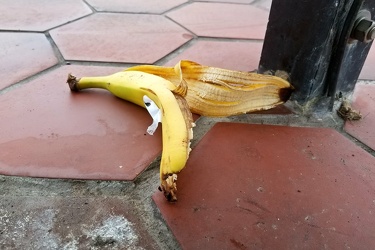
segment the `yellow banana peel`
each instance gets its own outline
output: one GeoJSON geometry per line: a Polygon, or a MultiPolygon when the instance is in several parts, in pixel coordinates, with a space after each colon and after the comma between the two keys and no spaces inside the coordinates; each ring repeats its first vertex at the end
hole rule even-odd
{"type": "MultiPolygon", "coordinates": [[[[192,112],[203,116],[228,116],[272,108],[288,100],[293,88],[288,81],[275,76],[229,70],[212,67],[204,66],[191,61],[181,61],[174,67],[167,67],[148,65],[135,66],[109,76],[95,77],[83,77],[79,79],[69,74],[67,81],[71,90],[76,91],[88,88],[101,88],[106,89],[122,99],[132,102],[149,110],[150,104],[155,104],[159,110],[162,127],[163,148],[160,166],[160,184],[159,188],[164,194],[168,201],[177,201],[177,174],[185,167],[190,151],[190,142],[193,137],[192,127],[194,127],[192,112]]],[[[158,121],[154,122],[151,127],[156,128],[158,121]]]]}
{"type": "Polygon", "coordinates": [[[185,97],[192,112],[204,116],[222,117],[269,109],[283,103],[288,100],[293,90],[293,88],[289,82],[279,77],[275,76],[229,70],[201,65],[195,62],[182,60],[174,67],[166,67],[150,65],[142,65],[129,68],[124,71],[141,71],[160,76],[172,82],[175,86],[175,91],[185,97]]]}
{"type": "Polygon", "coordinates": [[[138,71],[130,71],[128,72],[119,72],[112,75],[99,77],[83,77],[79,79],[70,74],[67,81],[71,90],[76,91],[88,88],[101,88],[109,91],[116,96],[123,99],[134,103],[145,108],[150,105],[150,101],[144,100],[152,100],[161,111],[162,131],[163,138],[162,140],[163,148],[160,166],[160,179],[161,181],[160,188],[164,193],[165,197],[170,201],[177,201],[176,193],[177,189],[176,183],[177,179],[177,173],[181,171],[185,166],[190,152],[190,141],[193,137],[192,127],[194,126],[192,115],[184,98],[173,93],[169,88],[174,88],[173,84],[167,80],[158,76],[138,71]]]}

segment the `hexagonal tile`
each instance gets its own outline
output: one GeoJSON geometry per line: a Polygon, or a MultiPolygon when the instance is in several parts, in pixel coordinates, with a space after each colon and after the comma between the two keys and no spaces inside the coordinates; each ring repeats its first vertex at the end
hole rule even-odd
{"type": "Polygon", "coordinates": [[[180,60],[191,60],[199,63],[205,65],[243,71],[251,71],[258,68],[258,66],[262,48],[262,42],[244,41],[213,41],[199,40],[180,54],[165,64],[170,65],[175,65],[180,60]]]}
{"type": "Polygon", "coordinates": [[[195,2],[191,4],[170,12],[167,15],[171,18],[199,36],[214,37],[237,38],[259,39],[263,39],[264,37],[268,20],[268,12],[250,5],[218,3],[211,3],[195,2]]]}
{"type": "Polygon", "coordinates": [[[0,83],[0,89],[4,88],[52,66],[58,63],[58,61],[49,42],[44,34],[26,33],[14,33],[2,32],[0,35],[0,79],[2,79],[0,83]]]}
{"type": "Polygon", "coordinates": [[[115,62],[152,63],[174,50],[192,38],[190,34],[179,26],[163,16],[155,15],[129,14],[120,14],[98,13],[51,31],[51,35],[62,53],[65,59],[70,60],[102,61],[115,62]]]}
{"type": "Polygon", "coordinates": [[[358,111],[362,114],[363,119],[356,121],[347,121],[344,127],[345,131],[370,147],[375,151],[375,136],[374,132],[375,122],[375,115],[374,111],[375,103],[375,85],[361,84],[357,84],[353,95],[353,99],[352,108],[358,111]]]}
{"type": "Polygon", "coordinates": [[[149,0],[141,0],[143,1],[135,0],[129,0],[125,1],[117,0],[86,0],[91,5],[98,11],[126,12],[129,13],[152,13],[159,14],[164,12],[183,3],[187,2],[187,0],[165,0],[161,1],[149,0]]]}
{"type": "Polygon", "coordinates": [[[44,31],[92,13],[90,9],[83,1],[71,0],[66,0],[62,1],[56,0],[13,0],[11,1],[1,1],[0,10],[0,29],[7,30],[21,30],[40,31],[44,31]]]}
{"type": "Polygon", "coordinates": [[[170,205],[160,192],[154,194],[153,198],[160,210],[164,219],[184,249],[342,249],[346,248],[357,249],[365,249],[375,245],[375,199],[375,158],[333,129],[291,127],[226,123],[219,123],[212,128],[192,151],[187,166],[179,175],[178,202],[170,205]]]}
{"type": "Polygon", "coordinates": [[[152,119],[145,109],[115,97],[107,91],[97,89],[84,91],[77,93],[71,93],[66,83],[67,74],[71,72],[79,76],[90,76],[105,75],[117,72],[120,68],[73,66],[63,66],[11,91],[0,95],[0,117],[7,117],[0,120],[0,174],[56,178],[132,180],[146,168],[161,153],[161,132],[160,127],[152,137],[146,133],[147,127],[152,123],[152,119]]]}
{"type": "Polygon", "coordinates": [[[374,69],[375,61],[375,46],[373,45],[370,50],[363,67],[361,73],[359,77],[359,79],[364,79],[375,80],[375,73],[374,69]]]}

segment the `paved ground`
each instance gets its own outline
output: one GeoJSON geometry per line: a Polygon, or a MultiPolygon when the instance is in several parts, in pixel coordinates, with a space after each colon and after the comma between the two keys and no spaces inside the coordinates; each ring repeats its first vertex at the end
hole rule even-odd
{"type": "Polygon", "coordinates": [[[0,1],[0,121],[0,249],[324,249],[367,249],[375,247],[375,158],[374,114],[375,94],[375,49],[371,50],[352,99],[354,108],[362,112],[363,120],[344,123],[334,112],[323,116],[300,116],[291,102],[268,112],[216,119],[199,117],[194,133],[193,150],[186,167],[179,177],[179,201],[174,204],[167,203],[157,188],[159,181],[159,158],[162,147],[160,129],[153,137],[145,134],[151,119],[145,110],[118,99],[103,91],[91,91],[71,94],[65,82],[68,73],[84,76],[105,75],[136,64],[173,65],[181,59],[193,60],[206,65],[248,71],[257,68],[271,2],[267,0],[178,1],[174,0],[155,1],[77,0],[56,1],[28,0],[0,1]]]}

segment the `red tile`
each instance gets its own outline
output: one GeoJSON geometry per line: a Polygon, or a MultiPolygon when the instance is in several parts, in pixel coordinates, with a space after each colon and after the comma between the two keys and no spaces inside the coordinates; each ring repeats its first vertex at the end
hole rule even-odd
{"type": "Polygon", "coordinates": [[[115,62],[148,63],[152,63],[174,50],[192,38],[190,34],[179,26],[163,16],[155,15],[98,13],[51,31],[51,35],[62,53],[65,59],[70,60],[98,61],[115,62]]]}
{"type": "Polygon", "coordinates": [[[135,210],[131,202],[115,197],[106,198],[68,197],[25,196],[21,197],[17,196],[2,196],[2,201],[0,205],[1,216],[0,220],[2,228],[0,242],[2,249],[157,249],[157,245],[147,231],[148,230],[142,223],[141,218],[134,213],[135,210]]]}
{"type": "Polygon", "coordinates": [[[258,8],[249,5],[217,3],[211,3],[195,2],[191,4],[170,12],[167,15],[171,18],[199,36],[215,37],[236,38],[259,39],[263,39],[264,37],[268,20],[268,12],[258,8]]]}
{"type": "Polygon", "coordinates": [[[83,1],[69,0],[60,1],[52,0],[54,1],[46,0],[14,0],[10,1],[2,1],[0,8],[0,29],[5,30],[21,30],[40,31],[44,31],[92,13],[90,9],[83,1]]]}
{"type": "Polygon", "coordinates": [[[135,0],[129,0],[125,1],[117,0],[87,0],[88,3],[93,6],[96,10],[101,11],[125,12],[136,13],[152,13],[159,14],[164,12],[177,6],[187,2],[187,0],[165,0],[161,1],[149,0],[141,0],[143,1],[135,0]]]}
{"type": "Polygon", "coordinates": [[[15,33],[1,32],[0,37],[1,44],[0,51],[1,56],[0,59],[0,89],[4,88],[52,66],[58,63],[58,61],[53,51],[52,47],[46,38],[44,34],[28,33],[15,33]]]}
{"type": "Polygon", "coordinates": [[[344,127],[345,131],[370,147],[375,151],[375,135],[374,131],[375,123],[375,115],[374,111],[375,103],[375,85],[357,84],[354,93],[352,103],[352,108],[358,111],[363,115],[363,119],[356,121],[350,121],[346,122],[344,127]]]}
{"type": "Polygon", "coordinates": [[[121,68],[71,66],[64,66],[0,96],[0,117],[5,118],[0,120],[0,174],[27,176],[59,178],[132,180],[147,167],[161,153],[161,132],[159,128],[153,137],[146,133],[147,127],[152,123],[152,119],[146,110],[133,104],[114,97],[109,92],[102,90],[89,90],[78,93],[71,93],[66,83],[67,74],[72,71],[77,77],[84,76],[106,75],[116,72],[121,68]]]}
{"type": "Polygon", "coordinates": [[[375,198],[375,158],[334,130],[326,128],[307,128],[225,123],[219,123],[212,128],[193,150],[187,166],[179,175],[178,201],[174,204],[168,203],[160,192],[154,194],[153,198],[161,212],[163,217],[181,245],[183,249],[349,249],[365,249],[375,245],[375,198]]]}
{"type": "Polygon", "coordinates": [[[372,46],[369,53],[367,57],[364,65],[360,74],[359,79],[362,79],[375,80],[375,70],[374,72],[375,64],[375,46],[372,46]]]}
{"type": "Polygon", "coordinates": [[[189,60],[197,62],[204,65],[242,71],[251,71],[258,68],[262,47],[262,42],[244,41],[211,41],[199,40],[180,54],[167,63],[168,66],[174,65],[180,60],[189,60]]]}

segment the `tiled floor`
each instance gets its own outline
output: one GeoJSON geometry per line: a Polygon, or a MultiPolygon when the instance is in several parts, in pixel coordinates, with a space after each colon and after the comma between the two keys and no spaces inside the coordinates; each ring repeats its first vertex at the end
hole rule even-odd
{"type": "Polygon", "coordinates": [[[2,14],[0,18],[1,30],[22,31],[42,32],[47,31],[57,26],[65,24],[70,21],[83,17],[92,13],[89,6],[88,6],[82,1],[69,0],[63,1],[56,1],[52,2],[44,0],[32,0],[28,1],[22,0],[15,0],[11,2],[6,2],[2,1],[0,7],[0,11],[2,14]]]}
{"type": "Polygon", "coordinates": [[[23,80],[57,64],[58,60],[53,51],[53,48],[47,39],[44,34],[34,33],[27,33],[19,32],[21,33],[5,32],[0,32],[1,50],[0,62],[1,66],[0,76],[2,80],[0,83],[0,88],[2,89],[23,80]]]}
{"type": "Polygon", "coordinates": [[[146,133],[146,128],[153,122],[150,116],[141,108],[130,103],[124,102],[105,91],[89,91],[72,95],[64,80],[69,72],[74,72],[79,75],[103,75],[120,70],[122,68],[90,66],[62,66],[39,77],[24,85],[1,96],[2,104],[0,111],[0,116],[7,118],[0,120],[1,133],[0,142],[0,169],[3,174],[27,175],[41,177],[53,177],[87,179],[109,179],[132,180],[148,166],[159,154],[161,150],[161,134],[159,130],[152,137],[146,133]]]}
{"type": "Polygon", "coordinates": [[[158,15],[138,14],[98,13],[55,29],[50,32],[52,38],[59,48],[63,56],[66,60],[87,61],[112,62],[139,63],[153,63],[179,47],[192,38],[191,34],[181,27],[163,16],[158,15]]]}
{"type": "Polygon", "coordinates": [[[185,49],[179,54],[166,63],[165,65],[173,66],[181,60],[188,58],[193,61],[199,62],[205,65],[211,65],[228,69],[247,71],[257,69],[262,48],[262,41],[236,41],[238,42],[225,41],[199,40],[192,42],[191,46],[185,49]],[[233,56],[237,60],[230,60],[233,56]]]}
{"type": "MultiPolygon", "coordinates": [[[[76,0],[57,1],[37,0],[0,1],[0,122],[0,174],[35,177],[133,181],[159,156],[162,149],[160,128],[153,137],[145,133],[152,120],[146,111],[100,90],[90,90],[72,94],[65,82],[69,72],[79,77],[111,74],[133,64],[173,65],[181,59],[189,59],[203,64],[236,70],[251,71],[257,68],[261,52],[271,0],[162,1],[76,0]]],[[[218,123],[205,135],[192,152],[186,168],[179,174],[179,201],[174,204],[167,203],[161,193],[156,192],[152,197],[166,224],[183,249],[341,249],[345,248],[360,249],[375,247],[374,215],[375,211],[375,141],[374,84],[375,48],[371,49],[360,78],[366,80],[357,85],[353,98],[353,108],[362,112],[363,120],[349,122],[341,129],[262,125],[231,123],[218,123]]],[[[116,244],[120,247],[153,249],[161,246],[148,233],[132,202],[116,198],[90,200],[61,197],[42,198],[39,204],[17,197],[0,203],[0,233],[17,229],[17,218],[12,214],[9,224],[5,220],[15,205],[28,211],[21,222],[28,225],[18,232],[18,236],[26,235],[36,228],[50,228],[45,223],[59,222],[62,227],[92,219],[91,224],[103,220],[95,229],[83,226],[61,231],[70,243],[54,241],[47,247],[56,243],[61,249],[69,244],[85,246],[87,238],[93,235],[96,246],[116,244]],[[130,239],[134,244],[127,246],[123,238],[108,242],[98,233],[108,222],[103,214],[110,214],[114,228],[120,221],[127,236],[132,235],[134,223],[137,236],[130,239]],[[67,215],[78,208],[79,212],[72,218],[67,215]],[[32,217],[36,218],[36,225],[27,221],[32,217]],[[94,207],[98,201],[98,208],[86,208],[87,203],[94,207]],[[73,236],[82,232],[82,238],[73,236]]],[[[270,118],[276,113],[288,119],[294,115],[284,106],[265,114],[270,118]]],[[[4,236],[0,241],[0,247],[25,247],[4,236]]],[[[30,241],[37,241],[39,235],[29,236],[30,241]]],[[[38,233],[56,237],[47,230],[38,233]]]]}
{"type": "Polygon", "coordinates": [[[264,36],[268,18],[268,12],[250,5],[239,5],[224,3],[213,3],[195,2],[183,8],[173,10],[167,14],[168,17],[180,24],[198,36],[209,37],[241,38],[246,39],[262,39],[264,36]],[[233,18],[234,15],[237,18],[233,18]]]}
{"type": "Polygon", "coordinates": [[[184,249],[257,249],[322,249],[326,246],[331,249],[343,249],[347,246],[356,249],[375,245],[374,213],[375,209],[375,164],[372,156],[332,129],[322,128],[305,128],[227,123],[217,123],[196,147],[186,168],[179,178],[179,201],[171,207],[159,193],[153,196],[164,217],[184,249]],[[188,222],[191,227],[188,231],[181,221],[188,222]]]}

